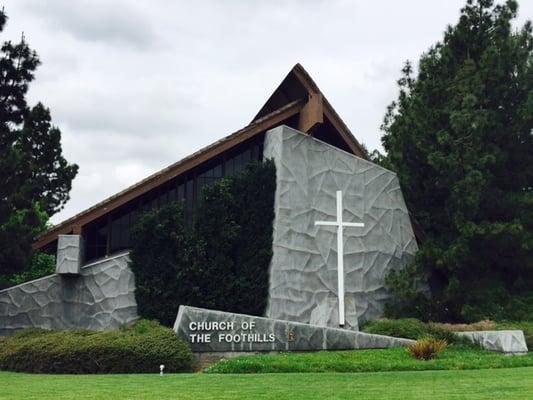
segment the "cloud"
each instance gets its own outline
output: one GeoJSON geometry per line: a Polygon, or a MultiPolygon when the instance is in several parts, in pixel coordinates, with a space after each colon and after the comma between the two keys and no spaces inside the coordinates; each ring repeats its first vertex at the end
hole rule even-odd
{"type": "MultiPolygon", "coordinates": [[[[200,0],[196,1],[142,0],[4,0],[5,8],[10,19],[2,38],[18,39],[23,30],[32,48],[38,51],[42,61],[29,92],[30,102],[41,101],[51,109],[53,122],[61,128],[65,158],[80,165],[67,208],[52,218],[58,222],[89,207],[154,172],[246,125],[295,63],[302,63],[358,139],[371,149],[380,148],[380,126],[387,106],[397,95],[396,82],[405,59],[417,61],[421,54],[441,38],[447,24],[456,22],[465,0],[451,0],[444,2],[374,0],[300,0],[296,1],[200,0]]],[[[522,0],[519,25],[533,13],[533,3],[522,0]]]]}
{"type": "Polygon", "coordinates": [[[79,0],[75,2],[67,0],[56,0],[52,1],[42,1],[22,2],[24,10],[28,15],[33,15],[46,22],[50,30],[67,32],[81,41],[94,42],[100,42],[108,44],[132,46],[136,48],[147,49],[154,45],[157,39],[153,26],[154,21],[148,19],[141,9],[132,2],[120,1],[101,1],[79,0]]]}

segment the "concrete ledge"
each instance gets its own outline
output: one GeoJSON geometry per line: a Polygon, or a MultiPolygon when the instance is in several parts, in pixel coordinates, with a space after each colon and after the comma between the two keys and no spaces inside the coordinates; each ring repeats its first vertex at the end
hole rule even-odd
{"type": "Polygon", "coordinates": [[[194,353],[239,352],[309,351],[328,350],[341,350],[398,347],[407,346],[415,341],[405,339],[364,333],[351,330],[325,327],[283,320],[217,311],[186,306],[180,306],[174,328],[177,335],[189,343],[194,353]]]}
{"type": "Polygon", "coordinates": [[[82,247],[82,240],[80,235],[58,235],[57,259],[56,264],[56,274],[73,274],[77,275],[80,274],[82,255],[81,251],[82,247]]]}
{"type": "Polygon", "coordinates": [[[467,338],[474,343],[478,344],[483,348],[488,350],[500,352],[513,355],[527,354],[528,350],[523,331],[519,330],[503,330],[501,331],[483,331],[461,332],[457,332],[457,335],[463,337],[467,338]]]}

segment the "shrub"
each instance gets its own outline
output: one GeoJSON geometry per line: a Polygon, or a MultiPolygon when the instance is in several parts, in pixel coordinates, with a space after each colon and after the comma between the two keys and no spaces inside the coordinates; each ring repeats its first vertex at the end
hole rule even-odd
{"type": "Polygon", "coordinates": [[[28,269],[18,274],[14,274],[9,280],[11,285],[16,285],[32,280],[40,278],[45,276],[50,275],[55,273],[56,265],[56,257],[45,253],[37,252],[32,255],[28,269]]]}
{"type": "Polygon", "coordinates": [[[399,337],[416,340],[428,337],[445,340],[450,343],[463,342],[465,341],[458,337],[454,333],[437,325],[425,323],[414,318],[396,319],[382,319],[373,321],[365,325],[363,329],[365,332],[390,336],[399,337]]]}
{"type": "Polygon", "coordinates": [[[261,163],[252,163],[239,174],[219,181],[203,189],[192,229],[185,225],[181,204],[170,205],[157,212],[145,215],[133,230],[131,260],[136,282],[136,297],[139,313],[143,318],[156,319],[169,326],[174,323],[177,309],[181,304],[255,315],[262,315],[266,306],[268,291],[268,269],[272,254],[272,221],[274,217],[275,170],[273,161],[261,163]]]}
{"type": "Polygon", "coordinates": [[[44,373],[124,373],[159,372],[159,364],[164,364],[167,372],[192,371],[192,354],[186,343],[179,339],[171,329],[165,328],[154,321],[141,320],[131,327],[120,330],[101,332],[87,330],[65,331],[48,331],[36,329],[24,330],[0,342],[0,369],[21,372],[44,373]]]}
{"type": "Polygon", "coordinates": [[[55,273],[56,264],[56,260],[55,256],[40,252],[36,252],[31,257],[30,262],[26,269],[20,272],[9,275],[4,275],[0,274],[0,289],[1,289],[17,285],[55,273]]]}
{"type": "Polygon", "coordinates": [[[418,339],[415,343],[408,346],[407,351],[415,358],[421,360],[429,360],[437,358],[439,354],[446,348],[448,344],[446,340],[438,340],[434,338],[425,338],[423,339],[418,339]]]}

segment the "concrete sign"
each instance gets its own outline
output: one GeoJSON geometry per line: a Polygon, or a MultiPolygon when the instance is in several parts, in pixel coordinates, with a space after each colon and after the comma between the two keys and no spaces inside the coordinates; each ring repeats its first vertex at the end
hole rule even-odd
{"type": "Polygon", "coordinates": [[[187,306],[180,306],[174,327],[174,331],[191,346],[193,352],[199,353],[208,352],[255,352],[288,351],[338,350],[370,348],[384,348],[405,346],[414,342],[411,340],[364,333],[351,330],[325,327],[301,323],[198,308],[187,306]]]}

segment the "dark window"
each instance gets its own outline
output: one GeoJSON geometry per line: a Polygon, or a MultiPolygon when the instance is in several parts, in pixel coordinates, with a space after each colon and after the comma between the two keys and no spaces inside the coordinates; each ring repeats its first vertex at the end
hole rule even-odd
{"type": "Polygon", "coordinates": [[[99,258],[104,257],[107,253],[107,247],[108,229],[107,218],[105,217],[98,221],[94,222],[88,226],[85,232],[86,248],[86,253],[85,257],[87,261],[90,261],[99,258]]]}
{"type": "Polygon", "coordinates": [[[181,183],[180,183],[177,188],[177,200],[182,201],[186,200],[185,199],[185,184],[181,183]]]}
{"type": "Polygon", "coordinates": [[[58,242],[59,241],[55,240],[37,251],[50,255],[56,256],[57,252],[57,246],[58,242]]]}
{"type": "Polygon", "coordinates": [[[176,193],[176,189],[177,188],[173,187],[168,191],[168,202],[175,202],[177,200],[176,193]]]}
{"type": "Polygon", "coordinates": [[[194,200],[194,180],[191,178],[186,182],[185,187],[185,205],[184,210],[185,220],[188,225],[192,224],[192,220],[194,200]]]}
{"type": "Polygon", "coordinates": [[[246,149],[242,154],[242,167],[243,167],[251,161],[251,151],[250,149],[246,149]]]}
{"type": "Polygon", "coordinates": [[[111,236],[110,251],[113,252],[121,250],[129,247],[130,227],[130,213],[121,216],[117,216],[111,223],[111,236]]]}
{"type": "Polygon", "coordinates": [[[149,209],[151,211],[156,210],[158,207],[158,198],[156,194],[154,193],[149,209]]]}
{"type": "Polygon", "coordinates": [[[222,164],[217,164],[198,175],[197,180],[197,194],[201,194],[202,189],[206,186],[208,186],[214,183],[223,177],[222,170],[222,164]]]}

